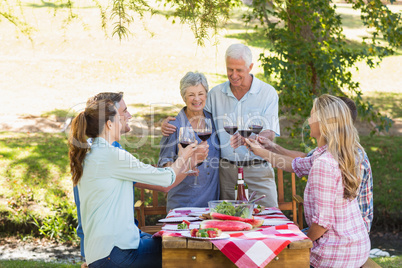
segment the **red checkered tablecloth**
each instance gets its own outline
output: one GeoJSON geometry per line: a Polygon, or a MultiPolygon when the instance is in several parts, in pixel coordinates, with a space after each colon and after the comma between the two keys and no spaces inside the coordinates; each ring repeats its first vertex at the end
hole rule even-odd
{"type": "MultiPolygon", "coordinates": [[[[264,226],[250,231],[238,232],[229,232],[230,238],[219,240],[211,240],[211,242],[239,268],[243,268],[264,267],[273,259],[289,244],[294,241],[308,239],[307,236],[302,233],[299,228],[288,220],[278,208],[269,208],[264,211],[270,214],[257,216],[264,219],[266,224],[274,223],[281,224],[274,226],[264,226]]],[[[153,236],[182,236],[180,231],[176,231],[162,230],[153,236]]],[[[169,216],[174,217],[178,214],[182,216],[193,212],[190,210],[185,213],[177,213],[171,212],[169,216]]],[[[191,223],[196,225],[196,222],[191,223]]],[[[174,226],[174,224],[169,225],[174,226]]]]}
{"type": "Polygon", "coordinates": [[[231,234],[229,239],[219,240],[212,240],[211,242],[237,266],[240,268],[264,267],[273,259],[289,244],[294,241],[306,239],[308,238],[300,231],[296,225],[292,224],[288,224],[286,225],[282,225],[259,229],[255,231],[251,231],[231,234]]]}

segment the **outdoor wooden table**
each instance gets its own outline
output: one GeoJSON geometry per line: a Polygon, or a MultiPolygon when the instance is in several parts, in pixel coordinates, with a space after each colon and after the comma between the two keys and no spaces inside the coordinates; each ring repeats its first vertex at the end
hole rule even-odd
{"type": "MultiPolygon", "coordinates": [[[[209,268],[236,267],[236,265],[231,261],[209,241],[195,240],[190,238],[165,236],[167,237],[162,237],[162,268],[181,268],[196,267],[209,268]]],[[[311,240],[305,239],[306,240],[295,241],[291,243],[283,250],[278,254],[276,258],[271,261],[266,267],[278,267],[282,268],[291,267],[310,267],[309,257],[312,246],[311,240]]]]}

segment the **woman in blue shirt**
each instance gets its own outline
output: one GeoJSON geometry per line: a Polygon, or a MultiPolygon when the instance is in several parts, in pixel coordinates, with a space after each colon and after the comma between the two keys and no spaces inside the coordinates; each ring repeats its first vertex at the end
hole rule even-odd
{"type": "Polygon", "coordinates": [[[186,177],[185,172],[188,168],[188,158],[192,159],[193,164],[204,161],[206,154],[197,154],[195,143],[180,150],[178,159],[168,168],[157,168],[144,164],[127,152],[111,145],[115,141],[119,141],[122,126],[118,112],[112,101],[108,100],[92,102],[72,121],[71,134],[69,141],[69,157],[73,183],[78,186],[81,202],[81,217],[85,238],[84,244],[86,256],[86,261],[90,267],[161,267],[161,245],[159,239],[144,239],[140,238],[139,230],[133,221],[134,215],[132,206],[134,197],[132,189],[133,181],[166,187],[172,185],[178,184],[186,177]],[[93,138],[93,145],[89,148],[87,138],[93,138]]]}
{"type": "MultiPolygon", "coordinates": [[[[212,136],[206,141],[209,146],[209,151],[207,159],[203,164],[198,167],[199,170],[198,179],[199,188],[191,187],[194,182],[194,176],[190,176],[168,192],[167,199],[167,211],[179,207],[207,207],[210,200],[218,200],[220,187],[219,182],[219,159],[220,155],[219,146],[219,141],[211,114],[204,110],[206,102],[208,90],[208,85],[206,77],[202,73],[194,72],[189,72],[180,80],[180,87],[181,95],[186,105],[179,113],[174,121],[169,122],[176,127],[176,131],[168,137],[163,137],[160,143],[161,147],[158,166],[163,167],[170,166],[176,159],[178,155],[178,140],[180,127],[187,127],[191,126],[193,129],[197,129],[198,120],[205,118],[211,119],[212,125],[212,136]]],[[[199,136],[195,135],[198,142],[201,143],[199,136]]]]}

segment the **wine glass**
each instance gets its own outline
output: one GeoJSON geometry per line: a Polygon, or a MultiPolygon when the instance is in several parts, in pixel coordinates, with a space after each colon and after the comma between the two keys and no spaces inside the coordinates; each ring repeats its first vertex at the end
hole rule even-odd
{"type": "MultiPolygon", "coordinates": [[[[249,115],[242,115],[238,120],[238,132],[241,136],[245,138],[249,138],[253,132],[249,127],[250,120],[249,119],[249,115]]],[[[249,158],[251,156],[250,151],[248,151],[249,152],[245,155],[249,158]]]]}
{"type": "MultiPolygon", "coordinates": [[[[183,148],[185,148],[196,141],[195,136],[195,134],[192,128],[190,127],[181,127],[179,131],[179,141],[183,148]]],[[[190,170],[184,173],[186,173],[187,174],[197,172],[191,169],[191,158],[189,158],[189,166],[190,170]]]]}
{"type": "MultiPolygon", "coordinates": [[[[203,141],[207,141],[210,137],[212,134],[212,122],[210,118],[200,118],[197,124],[197,126],[196,131],[199,138],[203,141]]],[[[204,162],[200,162],[202,163],[197,164],[197,166],[199,166],[204,162]]]]}
{"type": "Polygon", "coordinates": [[[212,133],[212,123],[210,118],[200,118],[198,122],[196,131],[199,138],[203,141],[205,141],[209,139],[212,133]]]}
{"type": "MultiPolygon", "coordinates": [[[[238,130],[238,126],[237,122],[236,115],[235,113],[228,113],[230,114],[225,114],[225,118],[223,124],[225,130],[229,135],[233,136],[236,132],[238,130]]],[[[235,148],[233,148],[233,154],[235,154],[235,148]]]]}
{"type": "Polygon", "coordinates": [[[259,113],[254,113],[250,114],[250,122],[249,127],[252,132],[252,133],[256,134],[256,139],[258,142],[258,134],[262,131],[263,127],[263,121],[259,113]]]}

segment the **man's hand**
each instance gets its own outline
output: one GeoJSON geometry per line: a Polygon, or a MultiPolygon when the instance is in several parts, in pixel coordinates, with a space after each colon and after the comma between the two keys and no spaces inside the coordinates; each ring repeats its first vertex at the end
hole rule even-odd
{"type": "Polygon", "coordinates": [[[270,151],[274,151],[275,149],[276,143],[275,143],[270,139],[266,137],[260,136],[258,136],[258,142],[266,149],[270,151]]]}
{"type": "Polygon", "coordinates": [[[243,137],[239,134],[237,133],[233,135],[232,136],[230,139],[230,143],[231,147],[233,147],[235,149],[243,145],[244,145],[245,142],[243,137]]]}
{"type": "Polygon", "coordinates": [[[177,119],[174,117],[173,117],[170,116],[163,120],[161,128],[162,134],[164,136],[168,136],[175,132],[176,130],[176,126],[169,124],[169,121],[173,121],[177,119]]]}
{"type": "Polygon", "coordinates": [[[85,261],[83,264],[82,262],[81,268],[88,268],[88,266],[85,261]]]}

